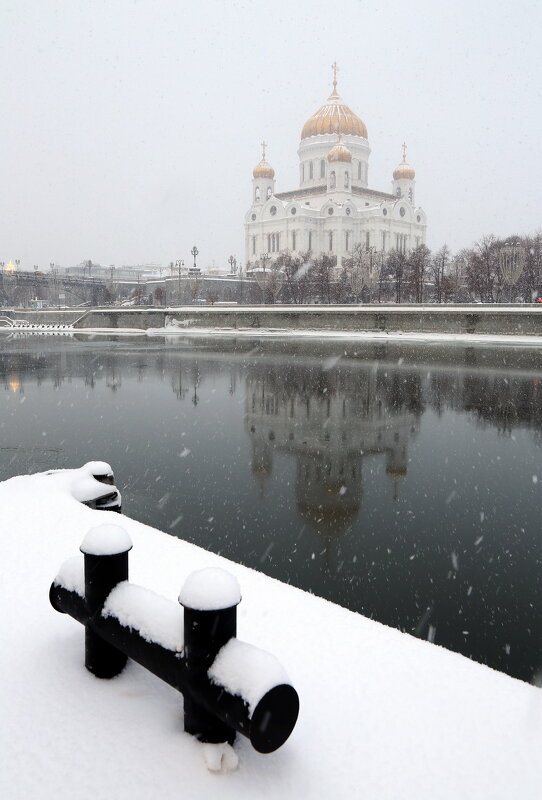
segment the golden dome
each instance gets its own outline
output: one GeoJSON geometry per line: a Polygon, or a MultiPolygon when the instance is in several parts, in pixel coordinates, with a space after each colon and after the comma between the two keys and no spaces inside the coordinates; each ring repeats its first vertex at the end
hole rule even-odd
{"type": "Polygon", "coordinates": [[[316,111],[303,127],[301,135],[302,140],[313,136],[331,134],[341,134],[358,136],[368,139],[367,128],[363,122],[343,101],[337,93],[337,82],[336,75],[338,67],[335,62],[332,67],[334,73],[333,84],[333,91],[323,106],[316,111]]]}
{"type": "Polygon", "coordinates": [[[263,158],[256,166],[253,170],[253,178],[274,178],[275,173],[274,170],[268,162],[263,158]]]}
{"type": "Polygon", "coordinates": [[[348,162],[348,163],[352,161],[352,154],[350,150],[341,142],[341,136],[339,136],[339,140],[335,146],[331,149],[327,156],[327,160],[330,162],[348,162]]]}
{"type": "Polygon", "coordinates": [[[266,160],[265,151],[267,145],[264,140],[261,144],[262,148],[262,159],[256,166],[253,170],[253,178],[266,178],[273,179],[275,175],[274,169],[271,166],[266,160]]]}
{"type": "Polygon", "coordinates": [[[302,140],[313,136],[337,133],[338,134],[359,136],[368,139],[367,129],[364,123],[342,100],[334,91],[323,106],[307,121],[303,127],[301,135],[302,140]]]}
{"type": "Polygon", "coordinates": [[[393,176],[394,180],[405,179],[413,180],[415,177],[415,170],[407,164],[406,159],[406,144],[403,144],[403,160],[393,172],[393,176]]]}
{"type": "Polygon", "coordinates": [[[393,172],[393,178],[396,180],[403,179],[407,179],[411,180],[415,178],[415,170],[408,165],[404,160],[393,172]]]}

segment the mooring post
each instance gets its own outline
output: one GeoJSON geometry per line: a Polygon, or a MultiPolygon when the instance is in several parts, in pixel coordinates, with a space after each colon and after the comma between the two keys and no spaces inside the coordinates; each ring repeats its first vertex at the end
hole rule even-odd
{"type": "MultiPolygon", "coordinates": [[[[191,685],[204,695],[208,671],[220,650],[231,638],[236,636],[237,605],[241,599],[239,584],[233,576],[224,570],[216,568],[208,568],[194,572],[187,578],[179,596],[179,601],[184,608],[184,648],[185,662],[191,685]]],[[[228,742],[232,744],[235,738],[235,730],[209,712],[187,692],[184,696],[184,725],[185,731],[195,736],[202,742],[217,743],[228,742]]]]}
{"type": "MultiPolygon", "coordinates": [[[[85,537],[79,550],[84,554],[85,602],[87,613],[91,619],[101,613],[105,600],[118,583],[128,580],[128,553],[132,546],[131,538],[121,527],[110,524],[104,524],[90,530],[85,537]]],[[[107,642],[92,630],[90,625],[85,625],[85,667],[98,678],[113,678],[122,671],[127,661],[126,655],[107,642]]]]}

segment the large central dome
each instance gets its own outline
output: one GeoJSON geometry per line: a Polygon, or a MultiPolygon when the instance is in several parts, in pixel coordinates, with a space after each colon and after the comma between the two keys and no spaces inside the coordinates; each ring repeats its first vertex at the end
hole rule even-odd
{"type": "Polygon", "coordinates": [[[302,140],[314,136],[325,134],[338,134],[359,136],[368,139],[367,129],[363,121],[348,107],[337,93],[335,79],[333,91],[324,105],[313,114],[303,127],[301,135],[302,140]]]}

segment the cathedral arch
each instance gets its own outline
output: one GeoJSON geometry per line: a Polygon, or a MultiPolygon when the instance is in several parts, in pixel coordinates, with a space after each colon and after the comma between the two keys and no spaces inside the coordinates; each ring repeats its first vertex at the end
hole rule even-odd
{"type": "Polygon", "coordinates": [[[309,162],[309,179],[313,179],[313,161],[309,162]]]}
{"type": "Polygon", "coordinates": [[[325,160],[323,159],[321,159],[320,164],[320,178],[325,178],[325,160]]]}
{"type": "Polygon", "coordinates": [[[272,194],[272,189],[270,185],[267,189],[267,200],[269,200],[272,194]]]}
{"type": "Polygon", "coordinates": [[[349,180],[349,172],[347,171],[345,171],[344,176],[344,186],[345,188],[349,188],[350,183],[349,180]]]}
{"type": "Polygon", "coordinates": [[[261,187],[257,186],[255,188],[255,193],[254,198],[257,203],[260,199],[260,188],[261,187]]]}
{"type": "Polygon", "coordinates": [[[330,188],[334,189],[336,186],[336,175],[335,171],[332,171],[330,174],[330,188]]]}

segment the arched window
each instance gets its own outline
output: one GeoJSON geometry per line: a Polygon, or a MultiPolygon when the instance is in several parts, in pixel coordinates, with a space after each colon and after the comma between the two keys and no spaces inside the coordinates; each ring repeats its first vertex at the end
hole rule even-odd
{"type": "Polygon", "coordinates": [[[412,188],[411,186],[408,191],[408,195],[411,202],[413,198],[413,193],[412,188]]]}
{"type": "Polygon", "coordinates": [[[331,230],[329,233],[329,251],[332,252],[333,250],[333,233],[331,230]]]}
{"type": "Polygon", "coordinates": [[[260,200],[260,190],[259,186],[256,186],[255,191],[255,200],[256,202],[260,200]]]}
{"type": "Polygon", "coordinates": [[[348,251],[349,249],[349,231],[346,231],[345,234],[345,250],[348,251]]]}
{"type": "Polygon", "coordinates": [[[256,236],[253,236],[252,239],[252,254],[255,254],[256,252],[256,236]]]}
{"type": "Polygon", "coordinates": [[[292,250],[296,251],[296,232],[294,231],[292,231],[292,250]]]}
{"type": "Polygon", "coordinates": [[[325,161],[323,158],[320,162],[320,177],[323,178],[325,177],[325,161]]]}
{"type": "Polygon", "coordinates": [[[267,189],[267,199],[269,199],[271,197],[272,191],[271,187],[269,186],[267,189]]]}
{"type": "Polygon", "coordinates": [[[344,176],[344,187],[347,188],[349,187],[349,175],[348,171],[345,171],[344,176]]]}
{"type": "Polygon", "coordinates": [[[332,171],[330,174],[330,188],[334,189],[336,186],[336,176],[335,171],[332,171]]]}
{"type": "Polygon", "coordinates": [[[313,232],[309,231],[308,236],[308,251],[312,251],[312,233],[313,232]]]}
{"type": "Polygon", "coordinates": [[[303,183],[305,180],[305,163],[303,162],[301,166],[301,177],[303,183]]]}
{"type": "Polygon", "coordinates": [[[362,168],[361,161],[358,161],[358,180],[361,180],[362,176],[362,168]]]}
{"type": "Polygon", "coordinates": [[[397,187],[396,191],[396,195],[397,197],[401,197],[401,191],[400,187],[397,187]]]}
{"type": "Polygon", "coordinates": [[[313,179],[313,163],[312,160],[309,164],[309,179],[313,179]]]}

